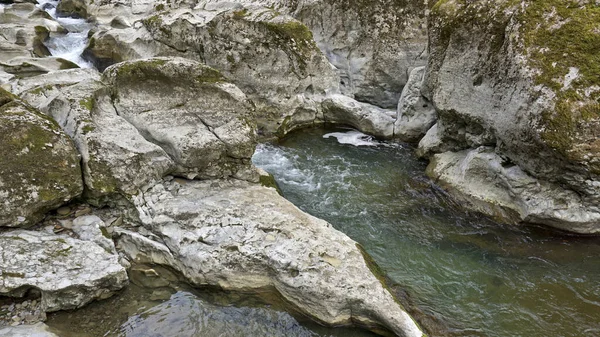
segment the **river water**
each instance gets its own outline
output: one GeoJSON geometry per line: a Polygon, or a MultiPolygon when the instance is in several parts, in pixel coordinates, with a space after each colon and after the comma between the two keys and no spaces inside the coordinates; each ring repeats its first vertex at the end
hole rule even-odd
{"type": "MultiPolygon", "coordinates": [[[[530,337],[600,336],[600,239],[572,236],[536,227],[521,228],[498,224],[485,217],[463,211],[423,174],[427,163],[417,159],[408,145],[377,142],[355,131],[312,129],[293,133],[277,144],[259,144],[253,162],[273,174],[284,196],[305,211],[326,220],[364,246],[391,280],[405,289],[423,312],[444,322],[449,336],[530,337]]],[[[184,287],[147,289],[132,285],[122,293],[107,300],[93,303],[79,310],[51,314],[47,323],[62,337],[118,336],[122,337],[291,336],[373,337],[371,333],[358,329],[328,329],[292,316],[275,303],[268,304],[248,295],[195,290],[184,287]]]]}
{"type": "Polygon", "coordinates": [[[600,336],[600,239],[569,236],[537,227],[519,228],[496,223],[484,217],[463,211],[423,174],[427,164],[417,159],[409,145],[379,143],[355,131],[315,129],[294,133],[278,144],[260,145],[254,157],[255,164],[273,174],[284,196],[305,211],[330,222],[335,227],[363,245],[392,280],[405,288],[424,311],[449,323],[451,334],[457,336],[574,336],[600,336]]]}
{"type": "Polygon", "coordinates": [[[37,0],[37,6],[44,10],[64,28],[67,30],[67,33],[52,33],[50,39],[44,43],[53,56],[62,58],[73,62],[82,68],[93,68],[93,65],[81,56],[88,43],[88,34],[93,25],[81,18],[62,17],[57,15],[56,8],[59,2],[58,0],[37,0]]]}

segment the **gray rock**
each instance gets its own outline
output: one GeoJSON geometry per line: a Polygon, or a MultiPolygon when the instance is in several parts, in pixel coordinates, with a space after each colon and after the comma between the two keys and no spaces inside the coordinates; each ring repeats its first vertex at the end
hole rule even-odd
{"type": "Polygon", "coordinates": [[[107,251],[112,254],[116,254],[115,246],[107,231],[105,222],[96,215],[88,215],[75,218],[72,222],[72,230],[80,240],[93,242],[107,251]]]}
{"type": "Polygon", "coordinates": [[[59,336],[51,332],[48,326],[42,323],[38,323],[33,325],[24,325],[13,327],[0,327],[0,335],[6,337],[25,337],[23,336],[32,337],[59,337],[59,336]]]}
{"type": "Polygon", "coordinates": [[[470,208],[500,219],[517,224],[522,222],[549,225],[562,229],[583,234],[598,234],[600,230],[596,225],[600,220],[600,208],[596,207],[595,212],[591,212],[582,206],[581,196],[572,191],[564,189],[560,186],[539,180],[527,174],[518,166],[502,158],[495,153],[493,148],[481,147],[477,149],[458,152],[447,152],[435,155],[427,169],[428,173],[439,184],[464,204],[470,208]]]}
{"type": "MultiPolygon", "coordinates": [[[[438,112],[438,136],[444,144],[442,151],[458,151],[486,146],[496,147],[496,152],[513,162],[534,178],[562,188],[564,193],[580,195],[580,206],[576,207],[581,213],[573,222],[579,223],[581,219],[597,219],[600,200],[600,167],[598,139],[600,124],[597,101],[600,96],[600,81],[596,71],[589,67],[598,53],[593,45],[599,41],[599,35],[588,23],[593,6],[575,5],[572,11],[558,13],[550,3],[538,3],[534,6],[524,1],[510,2],[498,0],[486,0],[470,3],[455,1],[438,2],[432,9],[430,17],[430,55],[422,93],[432,101],[438,112]],[[570,40],[573,30],[586,37],[576,41],[570,40]]],[[[568,229],[572,221],[560,216],[562,207],[553,202],[547,202],[545,214],[550,216],[546,224],[568,229]]],[[[600,223],[586,222],[593,233],[600,229],[600,223]]],[[[574,224],[574,231],[581,232],[583,227],[574,224]]]]}
{"type": "Polygon", "coordinates": [[[396,121],[394,127],[394,136],[403,141],[412,142],[418,142],[436,122],[437,118],[435,109],[431,102],[421,95],[421,87],[425,71],[425,67],[418,67],[411,71],[408,81],[403,90],[398,104],[396,121]]]}
{"type": "Polygon", "coordinates": [[[66,133],[72,137],[82,158],[83,177],[86,187],[86,200],[95,205],[100,205],[120,203],[130,195],[138,193],[140,187],[152,184],[173,168],[173,162],[161,147],[146,140],[134,126],[118,115],[111,99],[109,89],[103,83],[92,80],[88,80],[78,84],[64,87],[40,109],[55,118],[66,133]]]}
{"type": "MultiPolygon", "coordinates": [[[[242,177],[243,172],[251,170],[251,158],[256,146],[255,127],[252,120],[251,107],[244,93],[231,83],[218,71],[197,62],[180,58],[154,58],[154,59],[126,62],[113,66],[105,71],[103,79],[112,88],[114,105],[117,114],[129,122],[149,141],[160,146],[173,160],[177,167],[174,173],[192,178],[218,178],[234,176],[242,177]]],[[[257,181],[258,175],[247,179],[257,181]]]]}
{"type": "Polygon", "coordinates": [[[254,103],[256,117],[260,131],[267,135],[275,134],[282,124],[295,114],[303,115],[294,119],[301,122],[312,121],[317,117],[322,97],[329,93],[338,91],[338,79],[328,61],[317,47],[308,28],[298,21],[273,9],[251,6],[245,8],[233,3],[223,3],[218,8],[200,9],[183,9],[159,12],[146,17],[131,28],[117,29],[107,27],[94,35],[86,51],[91,57],[104,65],[113,62],[157,56],[180,56],[198,61],[218,70],[230,81],[241,89],[254,103]]]}
{"type": "MultiPolygon", "coordinates": [[[[426,19],[427,1],[419,0],[402,1],[382,0],[365,2],[342,0],[232,0],[246,5],[253,4],[274,8],[280,12],[289,14],[304,23],[312,32],[317,45],[335,67],[336,71],[341,79],[340,84],[343,93],[360,101],[386,108],[395,108],[403,88],[407,81],[412,68],[425,65],[427,60],[427,38],[426,19]]],[[[220,0],[199,1],[199,5],[205,4],[205,8],[222,6],[220,0]]]]}
{"type": "Polygon", "coordinates": [[[336,326],[358,323],[375,329],[384,327],[399,336],[422,336],[423,334],[414,322],[372,272],[356,243],[324,221],[306,214],[278,195],[274,189],[234,180],[191,182],[181,185],[174,181],[158,185],[138,197],[136,203],[142,225],[160,239],[153,240],[137,233],[118,229],[116,233],[117,247],[136,263],[146,263],[167,266],[181,273],[187,282],[195,286],[217,286],[227,290],[250,291],[274,291],[303,313],[324,324],[336,326]]]}
{"type": "Polygon", "coordinates": [[[343,95],[332,95],[323,101],[323,120],[328,123],[334,123],[348,125],[368,134],[384,138],[391,138],[394,134],[394,112],[390,110],[385,110],[375,106],[365,103],[358,102],[351,98],[343,95]]]}
{"type": "Polygon", "coordinates": [[[125,269],[118,263],[116,255],[109,254],[102,248],[94,243],[38,232],[16,230],[0,234],[0,277],[2,281],[0,285],[0,294],[5,296],[20,297],[33,288],[41,294],[41,307],[48,312],[78,308],[93,300],[107,298],[127,284],[127,275],[125,269]]]}
{"type": "Polygon", "coordinates": [[[69,138],[54,121],[6,91],[0,88],[0,144],[4,144],[0,149],[0,198],[2,207],[0,207],[0,226],[17,227],[31,226],[41,219],[46,212],[80,195],[82,190],[81,172],[78,153],[69,138]]]}

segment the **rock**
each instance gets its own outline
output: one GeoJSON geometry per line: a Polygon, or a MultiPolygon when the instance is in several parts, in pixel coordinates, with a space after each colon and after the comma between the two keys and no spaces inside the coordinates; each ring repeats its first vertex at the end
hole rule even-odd
{"type": "Polygon", "coordinates": [[[116,254],[115,246],[111,238],[108,234],[105,223],[98,216],[92,215],[87,215],[85,216],[80,216],[74,219],[72,223],[72,230],[80,240],[89,241],[93,242],[104,249],[109,253],[116,254]]]}
{"type": "MultiPolygon", "coordinates": [[[[600,200],[600,115],[598,107],[600,95],[600,83],[597,66],[597,48],[600,38],[593,24],[597,18],[594,6],[573,4],[567,7],[555,1],[538,2],[489,0],[467,3],[452,0],[439,2],[432,7],[430,19],[430,56],[422,93],[432,101],[438,112],[438,133],[443,143],[448,144],[453,152],[485,146],[495,146],[498,154],[514,163],[534,178],[548,183],[567,194],[575,193],[581,196],[578,219],[596,219],[600,200]],[[570,37],[575,34],[580,37],[575,41],[570,37]]],[[[544,214],[552,215],[545,224],[567,229],[572,222],[558,216],[563,208],[550,201],[544,214]]],[[[594,233],[600,227],[599,223],[585,225],[594,233]]],[[[582,228],[575,224],[574,231],[580,232],[582,228]]]]}
{"type": "Polygon", "coordinates": [[[38,323],[33,325],[24,325],[13,327],[0,327],[0,335],[7,337],[21,337],[25,336],[30,337],[59,337],[59,336],[51,332],[48,326],[42,323],[38,323]]]}
{"type": "Polygon", "coordinates": [[[4,63],[0,63],[0,70],[1,70],[7,73],[15,75],[20,78],[26,77],[30,77],[55,71],[68,69],[79,68],[76,64],[63,58],[53,57],[38,58],[24,57],[15,57],[4,63]]]}
{"type": "Polygon", "coordinates": [[[108,88],[102,83],[92,80],[87,80],[75,85],[67,86],[54,95],[41,109],[55,118],[66,133],[72,137],[82,157],[83,175],[86,188],[86,201],[97,206],[120,203],[130,195],[138,193],[141,186],[150,185],[171,170],[173,162],[159,146],[147,141],[134,126],[116,113],[108,88]]]}
{"type": "Polygon", "coordinates": [[[31,226],[41,219],[46,212],[80,195],[82,191],[81,171],[78,154],[72,142],[54,121],[21,101],[9,92],[0,89],[0,144],[4,144],[0,149],[0,199],[2,203],[0,210],[0,226],[17,227],[31,226]]]}
{"type": "Polygon", "coordinates": [[[424,158],[428,158],[436,153],[444,152],[446,146],[440,138],[440,133],[438,129],[438,124],[436,123],[428,130],[424,137],[420,141],[416,153],[419,157],[424,158]]]}
{"type": "Polygon", "coordinates": [[[481,147],[477,149],[458,152],[447,152],[435,155],[427,169],[428,173],[439,184],[446,189],[456,198],[471,208],[494,217],[515,223],[533,223],[553,226],[561,229],[584,234],[595,234],[600,233],[600,229],[596,225],[600,220],[600,212],[594,214],[587,211],[582,206],[581,196],[572,191],[563,189],[553,184],[533,178],[516,165],[502,158],[495,153],[493,148],[481,147]]]}
{"type": "Polygon", "coordinates": [[[421,95],[421,86],[426,67],[419,67],[412,70],[410,74],[409,79],[402,92],[397,109],[397,118],[394,127],[394,136],[403,141],[410,142],[418,142],[435,123],[437,118],[435,109],[429,100],[421,95]]]}
{"type": "Polygon", "coordinates": [[[109,31],[100,31],[93,36],[85,53],[99,64],[104,65],[124,60],[166,55],[171,56],[175,55],[196,60],[218,70],[231,82],[240,88],[254,103],[259,131],[268,136],[275,134],[285,119],[297,114],[302,116],[294,119],[302,123],[311,123],[317,118],[322,97],[338,90],[338,80],[330,64],[314,43],[311,32],[301,23],[272,9],[253,6],[246,8],[230,3],[221,3],[219,9],[205,9],[199,8],[157,12],[141,20],[143,25],[135,25],[131,28],[119,29],[104,27],[109,31]]]}
{"type": "Polygon", "coordinates": [[[427,2],[420,0],[401,1],[383,0],[365,2],[346,0],[301,0],[293,2],[275,1],[279,4],[286,4],[292,15],[307,25],[314,35],[316,43],[336,69],[341,79],[342,92],[360,101],[386,108],[395,108],[403,88],[407,81],[411,68],[425,65],[427,58],[427,43],[425,11],[427,2]]]}
{"type": "MultiPolygon", "coordinates": [[[[395,108],[403,88],[408,79],[408,75],[413,68],[425,65],[427,60],[427,38],[426,19],[427,1],[419,0],[402,1],[382,0],[366,2],[346,0],[297,0],[293,1],[271,0],[233,0],[247,6],[251,4],[274,8],[279,12],[291,15],[306,25],[312,32],[317,45],[335,67],[336,71],[341,79],[340,83],[343,93],[360,101],[386,108],[395,108]]],[[[217,0],[206,0],[199,3],[207,8],[217,8],[222,3],[217,0]]]]}
{"type": "Polygon", "coordinates": [[[93,243],[74,239],[68,237],[38,232],[18,230],[0,233],[0,276],[3,281],[0,285],[0,292],[3,296],[22,297],[30,290],[39,292],[42,310],[49,312],[79,308],[93,300],[107,298],[127,284],[127,275],[125,269],[117,262],[117,256],[107,253],[104,249],[93,243]]]}
{"type": "MultiPolygon", "coordinates": [[[[197,62],[180,58],[156,58],[147,60],[125,62],[106,69],[102,80],[112,87],[114,104],[117,114],[129,122],[149,141],[160,146],[173,160],[177,166],[174,173],[191,178],[218,178],[234,176],[241,177],[242,171],[251,169],[251,158],[256,146],[255,127],[252,120],[251,107],[244,93],[231,83],[218,71],[197,62]]],[[[259,177],[255,174],[250,180],[257,181],[259,177]]]]}
{"type": "Polygon", "coordinates": [[[384,138],[391,138],[394,134],[394,123],[393,112],[384,110],[375,106],[365,103],[358,102],[353,99],[343,95],[333,95],[323,101],[323,120],[327,123],[334,123],[348,125],[358,129],[363,132],[376,136],[384,138]]]}
{"type": "Polygon", "coordinates": [[[217,286],[225,290],[250,291],[273,291],[301,312],[324,324],[336,326],[359,324],[379,331],[388,329],[399,336],[422,336],[423,334],[410,317],[371,271],[356,243],[324,221],[306,214],[278,195],[276,190],[236,180],[191,181],[184,185],[168,181],[140,195],[136,202],[142,225],[159,238],[154,239],[121,229],[115,230],[117,246],[132,262],[165,266],[179,272],[186,281],[195,286],[217,286]]]}
{"type": "Polygon", "coordinates": [[[61,0],[56,7],[56,13],[60,16],[67,16],[71,17],[87,19],[88,17],[86,4],[84,0],[61,0]]]}

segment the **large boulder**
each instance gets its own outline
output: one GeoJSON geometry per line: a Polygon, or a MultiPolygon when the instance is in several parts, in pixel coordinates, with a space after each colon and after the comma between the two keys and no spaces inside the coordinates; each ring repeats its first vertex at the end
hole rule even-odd
{"type": "MultiPolygon", "coordinates": [[[[595,3],[586,1],[570,4],[558,1],[515,1],[489,0],[474,2],[447,0],[438,2],[432,7],[430,25],[430,57],[422,93],[434,103],[438,114],[437,135],[444,145],[439,151],[455,151],[482,146],[496,147],[496,152],[508,163],[514,163],[534,178],[548,182],[556,188],[577,196],[581,215],[571,222],[558,218],[531,221],[579,232],[597,232],[600,228],[600,222],[595,221],[600,213],[600,113],[598,100],[600,96],[599,60],[597,50],[600,40],[595,23],[600,18],[595,3]]],[[[556,192],[546,205],[546,214],[558,214],[564,204],[556,192]]]]}
{"type": "Polygon", "coordinates": [[[251,158],[256,146],[254,121],[252,120],[251,107],[244,93],[237,87],[229,82],[219,71],[197,62],[181,58],[155,58],[153,59],[125,62],[105,70],[103,77],[104,81],[111,89],[116,113],[132,125],[150,142],[158,145],[172,158],[176,165],[173,173],[191,178],[199,177],[203,179],[236,176],[243,178],[246,173],[251,171],[251,158]]]}
{"type": "Polygon", "coordinates": [[[93,79],[89,79],[80,83],[64,87],[54,86],[30,89],[24,96],[33,101],[37,90],[41,91],[40,96],[49,91],[49,99],[42,103],[41,110],[52,116],[74,141],[82,157],[83,176],[86,188],[84,195],[87,201],[95,205],[115,204],[121,203],[131,195],[137,194],[142,186],[150,185],[157,181],[173,167],[173,162],[160,146],[147,141],[139,131],[122,117],[118,115],[111,99],[109,89],[102,83],[93,79]]]}
{"type": "Polygon", "coordinates": [[[276,132],[286,118],[296,114],[302,114],[301,123],[313,122],[318,116],[322,97],[338,90],[338,79],[328,61],[315,44],[311,31],[300,22],[273,9],[254,6],[245,7],[232,3],[223,3],[215,7],[159,11],[147,16],[131,28],[101,30],[93,36],[85,53],[100,66],[114,62],[160,55],[180,56],[202,62],[220,71],[226,78],[237,86],[252,100],[256,110],[255,117],[261,132],[270,135],[276,132]]]}
{"type": "Polygon", "coordinates": [[[258,175],[251,165],[251,159],[256,143],[252,107],[243,93],[214,69],[194,61],[180,58],[156,58],[121,63],[106,70],[100,82],[93,71],[71,71],[71,80],[84,80],[75,84],[59,74],[40,82],[31,79],[17,81],[14,86],[23,90],[23,97],[39,105],[41,110],[55,118],[63,129],[73,138],[82,158],[84,179],[86,186],[85,196],[88,202],[98,205],[122,203],[168,174],[173,174],[190,178],[213,178],[234,177],[258,182],[258,175]]]}
{"type": "Polygon", "coordinates": [[[126,285],[128,281],[126,270],[118,262],[118,257],[109,253],[103,248],[89,241],[83,241],[64,236],[21,230],[0,233],[0,295],[15,297],[21,297],[29,293],[40,295],[42,309],[49,312],[79,308],[93,300],[107,298],[126,285]]]}
{"type": "Polygon", "coordinates": [[[19,227],[30,226],[41,220],[46,212],[80,195],[83,189],[78,154],[71,140],[60,128],[55,121],[36,110],[5,90],[0,89],[0,157],[0,198],[1,202],[0,213],[0,226],[19,227]]]}
{"type": "Polygon", "coordinates": [[[186,281],[195,286],[217,286],[223,289],[250,292],[273,292],[304,314],[324,324],[338,326],[357,324],[379,331],[390,331],[399,336],[422,336],[420,329],[374,274],[361,249],[356,243],[324,221],[306,214],[278,195],[274,189],[235,180],[177,182],[172,180],[155,187],[139,196],[136,202],[141,222],[148,235],[117,229],[117,247],[135,263],[163,265],[181,273],[186,281]]]}

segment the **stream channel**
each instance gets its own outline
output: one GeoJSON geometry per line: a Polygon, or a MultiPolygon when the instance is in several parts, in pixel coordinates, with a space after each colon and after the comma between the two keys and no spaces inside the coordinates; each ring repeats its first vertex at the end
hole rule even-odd
{"type": "MultiPolygon", "coordinates": [[[[253,159],[255,164],[273,174],[284,196],[306,212],[329,221],[332,225],[363,245],[393,282],[404,288],[422,311],[446,323],[450,336],[525,336],[529,337],[566,336],[600,336],[600,242],[598,238],[573,236],[537,227],[518,227],[499,224],[483,216],[467,213],[452,202],[424,173],[427,164],[414,156],[414,148],[405,144],[379,142],[355,131],[344,129],[310,129],[294,132],[277,144],[260,144],[253,159]]],[[[187,289],[148,290],[133,285],[120,295],[76,311],[51,314],[47,323],[65,337],[94,336],[160,337],[240,336],[373,336],[358,329],[329,329],[295,318],[276,305],[267,305],[240,294],[225,294],[187,289]]]]}

